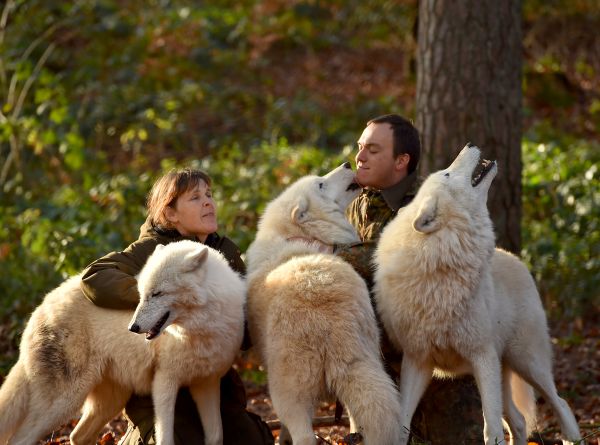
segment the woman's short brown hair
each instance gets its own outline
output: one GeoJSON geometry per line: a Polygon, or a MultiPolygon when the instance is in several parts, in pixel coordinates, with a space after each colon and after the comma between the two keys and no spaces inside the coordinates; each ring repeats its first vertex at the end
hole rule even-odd
{"type": "Polygon", "coordinates": [[[196,188],[202,180],[207,186],[211,187],[211,179],[204,171],[187,168],[184,169],[172,170],[157,180],[153,186],[147,197],[147,215],[152,226],[164,228],[171,228],[169,223],[164,214],[166,207],[173,206],[181,195],[191,189],[196,188]]]}

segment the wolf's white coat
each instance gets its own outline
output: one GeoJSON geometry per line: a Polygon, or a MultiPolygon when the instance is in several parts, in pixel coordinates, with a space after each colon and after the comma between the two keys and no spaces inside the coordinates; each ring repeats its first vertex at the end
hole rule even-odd
{"type": "Polygon", "coordinates": [[[121,410],[132,393],[152,394],[155,407],[157,439],[159,444],[173,444],[173,409],[178,388],[188,385],[197,405],[206,435],[206,444],[222,444],[222,428],[219,408],[220,392],[220,379],[230,367],[239,349],[243,334],[243,315],[246,288],[243,279],[231,269],[221,254],[213,249],[191,241],[180,241],[157,249],[150,257],[137,278],[141,299],[136,312],[140,332],[148,332],[167,311],[171,313],[157,338],[151,341],[126,330],[134,312],[125,310],[111,310],[97,307],[85,298],[80,289],[80,276],[73,277],[48,294],[31,316],[22,338],[19,359],[0,389],[0,444],[31,445],[58,426],[75,417],[83,405],[83,416],[70,436],[74,445],[95,444],[101,428],[121,410]]]}
{"type": "Polygon", "coordinates": [[[513,372],[535,387],[555,409],[565,438],[574,442],[580,438],[577,424],[566,402],[558,397],[552,376],[551,349],[546,317],[533,280],[522,262],[509,253],[495,248],[494,234],[486,203],[488,191],[497,169],[495,164],[479,184],[472,187],[471,177],[481,154],[477,147],[467,145],[450,167],[430,175],[420,189],[413,202],[401,210],[382,232],[376,254],[375,293],[378,311],[391,341],[403,354],[400,388],[404,425],[408,428],[415,409],[433,374],[474,374],[481,395],[485,422],[485,444],[495,444],[504,440],[501,419],[504,412],[511,434],[511,443],[526,444],[527,433],[525,420],[515,406],[511,392],[511,380],[517,383],[512,390],[519,389],[516,400],[529,407],[526,411],[528,428],[535,417],[531,390],[519,379],[511,378],[513,372]]]}
{"type": "Polygon", "coordinates": [[[267,369],[270,392],[275,410],[286,427],[280,437],[280,443],[289,443],[289,433],[295,445],[311,445],[316,442],[311,422],[316,404],[322,395],[336,395],[348,410],[351,420],[351,428],[362,432],[366,445],[395,445],[400,436],[400,407],[395,386],[383,368],[379,347],[379,334],[373,310],[365,283],[349,264],[334,255],[319,253],[317,244],[349,243],[359,241],[355,231],[344,215],[344,210],[358,192],[347,189],[355,177],[348,163],[323,177],[311,176],[300,179],[269,204],[261,218],[256,238],[247,252],[248,272],[248,318],[251,337],[267,369]]]}

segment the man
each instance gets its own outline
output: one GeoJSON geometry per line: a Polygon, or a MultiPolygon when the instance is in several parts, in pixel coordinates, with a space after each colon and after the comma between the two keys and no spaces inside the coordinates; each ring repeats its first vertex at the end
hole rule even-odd
{"type": "MultiPolygon", "coordinates": [[[[368,288],[372,289],[374,272],[372,260],[379,236],[387,223],[394,217],[398,210],[411,202],[418,188],[416,168],[419,162],[421,146],[418,131],[407,119],[394,114],[389,114],[370,120],[358,141],[358,152],[356,156],[356,180],[363,188],[362,192],[350,205],[347,211],[348,218],[356,229],[362,242],[354,244],[333,246],[333,252],[348,261],[366,281],[368,288]]],[[[413,434],[432,443],[445,443],[448,437],[480,443],[482,432],[481,406],[476,388],[472,377],[453,380],[433,380],[413,417],[411,429],[413,434]]],[[[396,382],[399,376],[402,354],[393,348],[381,326],[382,337],[381,345],[385,368],[396,382]]]]}
{"type": "Polygon", "coordinates": [[[378,238],[383,228],[394,216],[400,208],[408,204],[414,197],[417,187],[417,174],[416,169],[420,156],[420,141],[418,131],[409,121],[399,115],[389,114],[370,120],[358,141],[358,152],[356,156],[356,180],[363,188],[361,194],[352,202],[347,211],[348,218],[356,228],[362,243],[333,246],[334,253],[349,262],[365,280],[370,289],[372,287],[373,271],[371,259],[375,250],[378,238]]]}

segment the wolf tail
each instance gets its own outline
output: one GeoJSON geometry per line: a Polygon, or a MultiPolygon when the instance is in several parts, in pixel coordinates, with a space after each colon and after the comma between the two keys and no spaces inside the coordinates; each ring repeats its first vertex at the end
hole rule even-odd
{"type": "Polygon", "coordinates": [[[526,424],[526,431],[528,436],[536,427],[536,408],[534,390],[528,383],[515,373],[512,371],[511,377],[512,398],[519,411],[522,413],[525,418],[526,424]]]}
{"type": "Polygon", "coordinates": [[[354,364],[347,375],[336,382],[335,389],[339,399],[347,408],[354,426],[363,436],[365,445],[392,445],[401,442],[402,428],[400,424],[401,410],[398,393],[393,381],[377,361],[362,360],[354,364]]]}
{"type": "Polygon", "coordinates": [[[11,370],[6,379],[0,388],[0,445],[5,444],[18,428],[25,416],[29,400],[29,389],[28,380],[22,362],[18,361],[11,370]]]}

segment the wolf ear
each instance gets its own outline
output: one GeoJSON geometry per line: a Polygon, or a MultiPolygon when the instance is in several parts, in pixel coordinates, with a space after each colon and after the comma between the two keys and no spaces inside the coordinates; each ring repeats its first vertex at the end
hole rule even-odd
{"type": "Polygon", "coordinates": [[[413,228],[418,232],[424,233],[426,234],[431,233],[439,229],[441,225],[437,213],[437,199],[430,197],[423,202],[418,211],[417,215],[413,222],[413,228]]]}
{"type": "Polygon", "coordinates": [[[305,198],[301,198],[298,202],[293,208],[291,212],[291,220],[297,224],[300,224],[308,220],[308,202],[305,198]]]}
{"type": "Polygon", "coordinates": [[[202,246],[197,250],[188,254],[186,257],[186,271],[190,272],[195,270],[202,266],[206,260],[208,255],[208,249],[206,246],[202,246]]]}

